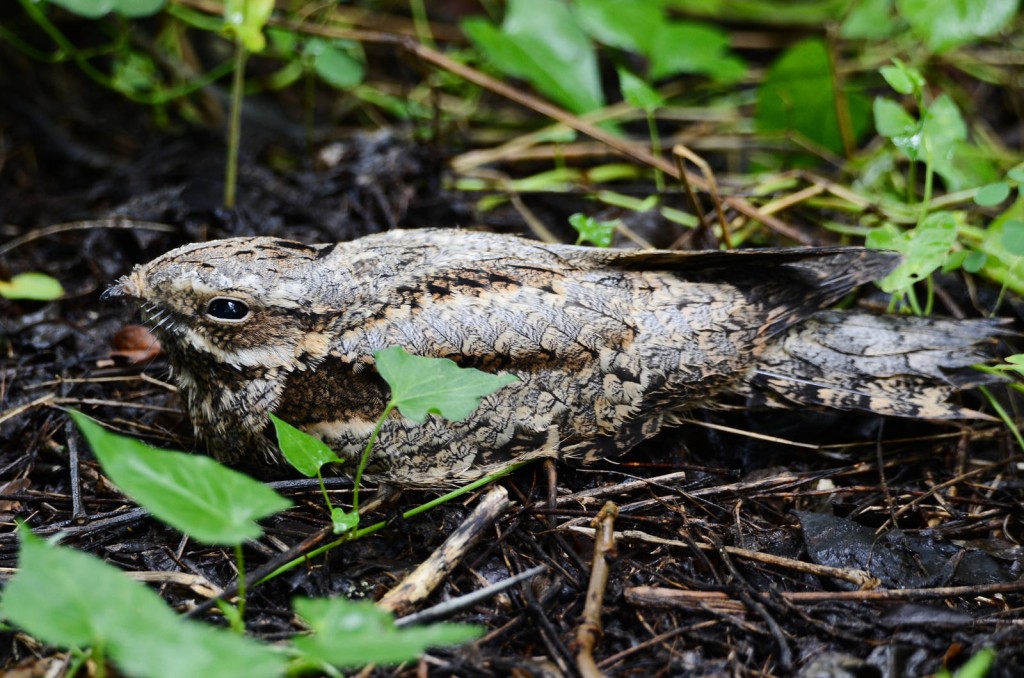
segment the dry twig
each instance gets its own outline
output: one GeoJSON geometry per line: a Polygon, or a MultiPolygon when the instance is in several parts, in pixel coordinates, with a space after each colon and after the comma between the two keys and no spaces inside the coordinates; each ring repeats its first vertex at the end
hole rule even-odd
{"type": "Polygon", "coordinates": [[[576,639],[578,645],[577,664],[583,678],[596,678],[604,676],[597,666],[593,656],[593,650],[602,633],[601,613],[604,595],[609,575],[608,556],[614,553],[615,545],[614,521],[618,513],[617,506],[612,502],[607,502],[593,521],[595,536],[594,556],[591,568],[591,576],[586,596],[583,617],[577,629],[576,639]]]}

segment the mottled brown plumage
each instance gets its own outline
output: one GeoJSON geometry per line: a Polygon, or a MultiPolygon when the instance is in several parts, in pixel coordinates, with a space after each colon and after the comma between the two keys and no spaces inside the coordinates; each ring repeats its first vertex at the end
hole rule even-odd
{"type": "Polygon", "coordinates": [[[213,454],[227,462],[279,461],[276,449],[265,433],[270,411],[318,436],[345,458],[356,460],[388,398],[387,386],[374,370],[373,352],[396,344],[417,355],[451,358],[463,366],[517,375],[519,381],[486,398],[470,419],[456,423],[433,417],[420,426],[394,412],[380,433],[371,467],[381,479],[404,485],[446,484],[479,476],[515,460],[554,454],[591,458],[622,453],[673,421],[679,412],[728,391],[746,394],[767,404],[811,404],[913,417],[954,418],[974,415],[945,401],[953,391],[973,383],[962,368],[980,359],[975,347],[997,332],[990,321],[950,321],[822,311],[856,286],[884,275],[898,263],[898,255],[856,248],[785,249],[731,252],[616,251],[540,243],[507,236],[459,231],[390,231],[347,243],[310,246],[272,238],[243,238],[184,246],[135,269],[108,293],[138,299],[167,352],[198,437],[213,454]]]}

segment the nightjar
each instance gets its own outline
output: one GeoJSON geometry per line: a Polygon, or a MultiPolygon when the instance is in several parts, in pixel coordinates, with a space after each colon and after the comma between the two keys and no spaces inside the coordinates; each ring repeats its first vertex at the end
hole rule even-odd
{"type": "Polygon", "coordinates": [[[708,405],[722,393],[738,393],[764,405],[823,406],[895,416],[943,419],[982,416],[946,402],[953,392],[980,382],[984,376],[967,367],[983,358],[983,345],[1000,332],[996,320],[959,321],[822,310],[860,284],[882,277],[900,262],[897,254],[856,248],[769,249],[726,252],[626,251],[546,244],[510,236],[454,230],[391,231],[346,243],[311,245],[268,237],[240,238],[183,246],[134,269],[104,295],[136,299],[165,349],[199,441],[220,460],[231,463],[276,464],[281,458],[267,430],[271,412],[321,438],[342,457],[356,461],[389,397],[387,385],[375,371],[373,352],[396,344],[417,355],[446,358],[488,372],[514,374],[519,380],[487,397],[468,419],[454,423],[434,416],[419,425],[393,412],[379,435],[369,469],[380,480],[404,486],[439,486],[475,478],[518,460],[551,455],[592,459],[627,451],[696,405],[708,405]]]}

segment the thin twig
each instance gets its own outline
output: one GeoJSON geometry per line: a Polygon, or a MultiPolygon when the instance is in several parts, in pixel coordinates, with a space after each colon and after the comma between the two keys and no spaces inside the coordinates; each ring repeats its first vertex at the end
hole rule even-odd
{"type": "MultiPolygon", "coordinates": [[[[732,546],[723,546],[721,550],[738,557],[801,572],[850,582],[865,590],[876,589],[881,582],[867,571],[853,568],[846,569],[815,564],[775,555],[732,546]]],[[[694,546],[704,551],[715,551],[720,550],[710,543],[696,542],[690,543],[678,540],[661,538],[638,530],[625,530],[614,534],[619,539],[683,548],[694,546]]],[[[567,529],[583,534],[594,535],[595,529],[579,526],[571,526],[567,529]]]]}
{"type": "Polygon", "coordinates": [[[604,597],[609,575],[608,557],[614,554],[615,546],[614,522],[618,514],[617,506],[612,502],[607,502],[592,523],[595,529],[594,555],[591,567],[591,575],[585,600],[583,615],[576,634],[578,648],[577,665],[583,678],[599,678],[604,675],[597,666],[593,656],[595,646],[603,634],[601,618],[604,597]]]}
{"type": "Polygon", "coordinates": [[[427,623],[448,617],[456,612],[493,597],[519,583],[530,579],[548,570],[547,565],[542,564],[483,588],[443,602],[419,612],[408,615],[395,620],[395,625],[399,627],[427,623]]]}

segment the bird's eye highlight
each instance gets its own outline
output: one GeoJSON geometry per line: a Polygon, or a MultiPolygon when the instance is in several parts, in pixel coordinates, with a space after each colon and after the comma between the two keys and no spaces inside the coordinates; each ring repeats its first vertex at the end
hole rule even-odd
{"type": "Polygon", "coordinates": [[[211,300],[208,305],[206,313],[208,317],[222,321],[231,321],[235,322],[244,320],[249,316],[250,312],[248,305],[242,301],[237,299],[225,297],[218,297],[211,300]]]}

